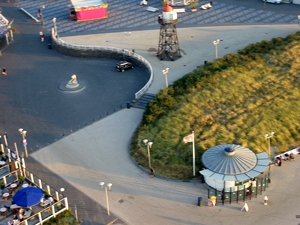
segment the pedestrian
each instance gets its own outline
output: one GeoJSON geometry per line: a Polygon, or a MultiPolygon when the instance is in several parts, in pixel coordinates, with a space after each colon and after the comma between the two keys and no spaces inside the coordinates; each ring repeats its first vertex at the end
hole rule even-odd
{"type": "Polygon", "coordinates": [[[153,178],[154,176],[154,172],[155,172],[152,166],[150,169],[150,177],[153,178]]]}
{"type": "Polygon", "coordinates": [[[278,166],[281,166],[282,162],[282,159],[283,161],[281,154],[279,157],[279,161],[278,166]]]}
{"type": "Polygon", "coordinates": [[[40,36],[41,42],[43,42],[45,37],[45,36],[42,31],[39,32],[40,36]]]}
{"type": "Polygon", "coordinates": [[[224,188],[221,192],[222,205],[224,205],[225,201],[225,193],[224,188]]]}
{"type": "Polygon", "coordinates": [[[7,75],[7,71],[5,67],[4,66],[2,74],[5,75],[7,75]]]}

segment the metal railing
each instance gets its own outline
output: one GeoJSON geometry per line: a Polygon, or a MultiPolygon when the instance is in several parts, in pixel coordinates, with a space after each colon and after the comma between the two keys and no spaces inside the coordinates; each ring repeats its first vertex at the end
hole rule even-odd
{"type": "Polygon", "coordinates": [[[269,173],[266,173],[265,176],[261,177],[257,177],[253,180],[251,185],[240,185],[233,187],[235,188],[230,188],[230,191],[220,191],[216,189],[212,188],[208,188],[208,198],[209,200],[212,196],[216,196],[217,200],[218,203],[227,204],[232,204],[230,203],[235,202],[237,203],[241,201],[245,202],[247,200],[251,200],[252,196],[253,197],[257,198],[257,195],[262,195],[263,190],[264,192],[268,186],[270,182],[270,178],[269,173]]]}

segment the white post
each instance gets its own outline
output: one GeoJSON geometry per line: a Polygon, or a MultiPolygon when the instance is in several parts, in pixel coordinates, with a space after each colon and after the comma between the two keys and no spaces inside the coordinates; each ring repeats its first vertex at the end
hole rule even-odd
{"type": "Polygon", "coordinates": [[[38,179],[39,186],[42,190],[43,189],[42,186],[42,184],[41,179],[38,179]]]}
{"type": "Polygon", "coordinates": [[[34,178],[32,173],[30,173],[30,178],[32,183],[34,183],[34,178]]]}
{"type": "Polygon", "coordinates": [[[149,167],[150,168],[151,168],[151,164],[150,155],[150,148],[149,144],[147,144],[148,154],[148,159],[149,163],[148,161],[149,167]]]}
{"type": "Polygon", "coordinates": [[[7,139],[6,135],[6,131],[4,135],[5,146],[8,147],[7,139]]]}
{"type": "Polygon", "coordinates": [[[67,197],[65,197],[65,205],[67,209],[69,209],[67,197]]]}
{"type": "Polygon", "coordinates": [[[38,215],[40,223],[42,224],[41,221],[42,223],[42,219],[41,212],[39,212],[38,215]]]}
{"type": "Polygon", "coordinates": [[[9,160],[9,162],[13,161],[11,159],[11,154],[10,149],[7,148],[9,160]]]}
{"type": "Polygon", "coordinates": [[[56,217],[56,215],[54,205],[51,206],[53,216],[56,217]]]}
{"type": "Polygon", "coordinates": [[[106,196],[107,208],[108,215],[110,215],[109,207],[109,203],[108,196],[107,187],[105,187],[106,196]]]}
{"type": "Polygon", "coordinates": [[[11,37],[11,41],[15,40],[14,39],[13,35],[13,31],[12,30],[10,31],[11,37]]]}
{"type": "Polygon", "coordinates": [[[5,35],[6,39],[7,45],[9,45],[9,42],[8,33],[5,35]]]}
{"type": "Polygon", "coordinates": [[[195,142],[194,135],[194,131],[192,132],[193,138],[193,176],[195,176],[195,142]]]}
{"type": "Polygon", "coordinates": [[[218,58],[218,50],[217,45],[219,44],[220,40],[220,39],[215,40],[217,41],[213,41],[214,46],[215,44],[216,54],[216,58],[218,58]]]}
{"type": "Polygon", "coordinates": [[[59,193],[57,191],[55,192],[57,201],[59,201],[59,193]]]}
{"type": "Polygon", "coordinates": [[[47,185],[47,190],[49,194],[50,196],[51,194],[50,187],[51,186],[47,185]]]}
{"type": "Polygon", "coordinates": [[[26,166],[24,158],[20,159],[22,160],[22,164],[24,169],[26,168],[26,166]]]}
{"type": "Polygon", "coordinates": [[[165,76],[166,84],[167,89],[168,87],[168,83],[167,74],[169,70],[169,68],[164,69],[166,70],[162,70],[162,71],[165,76]]]}

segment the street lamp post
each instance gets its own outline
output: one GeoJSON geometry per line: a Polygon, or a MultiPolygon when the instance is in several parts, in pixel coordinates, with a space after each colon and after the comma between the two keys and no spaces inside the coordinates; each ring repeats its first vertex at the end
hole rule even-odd
{"type": "Polygon", "coordinates": [[[43,10],[45,7],[45,5],[42,5],[41,8],[41,14],[40,12],[41,22],[44,27],[44,19],[43,10]]]}
{"type": "MultiPolygon", "coordinates": [[[[109,206],[108,193],[107,188],[108,186],[109,190],[111,190],[112,184],[113,183],[108,183],[105,187],[106,198],[107,208],[107,212],[109,216],[110,214],[109,206]]],[[[102,189],[103,187],[105,183],[106,182],[101,182],[99,184],[101,187],[102,189]]]]}
{"type": "Polygon", "coordinates": [[[145,139],[142,141],[146,144],[144,145],[147,145],[148,155],[149,164],[149,168],[151,168],[151,164],[150,153],[150,148],[152,147],[153,143],[154,142],[149,142],[147,141],[149,140],[145,139]]]}
{"type": "MultiPolygon", "coordinates": [[[[268,147],[269,161],[270,159],[271,145],[271,139],[274,135],[274,132],[270,132],[270,134],[265,134],[264,136],[268,141],[268,147]]],[[[269,171],[270,169],[270,162],[269,164],[269,171]]]]}
{"type": "Polygon", "coordinates": [[[56,22],[56,18],[53,18],[54,30],[54,34],[56,38],[57,35],[57,29],[56,22]]]}
{"type": "Polygon", "coordinates": [[[23,128],[20,128],[19,131],[22,136],[22,144],[23,142],[26,157],[28,158],[27,145],[27,140],[25,139],[27,131],[23,130],[23,128]]]}
{"type": "Polygon", "coordinates": [[[168,83],[167,74],[169,70],[169,68],[164,69],[166,70],[162,70],[163,75],[165,75],[166,85],[166,87],[168,87],[168,83]]]}
{"type": "Polygon", "coordinates": [[[216,54],[216,58],[218,58],[218,50],[217,45],[219,44],[220,40],[220,39],[215,40],[217,41],[213,41],[213,43],[215,46],[216,54]]]}

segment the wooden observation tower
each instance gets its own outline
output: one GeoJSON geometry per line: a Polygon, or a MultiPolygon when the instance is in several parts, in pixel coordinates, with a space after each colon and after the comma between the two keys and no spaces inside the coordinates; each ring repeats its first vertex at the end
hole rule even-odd
{"type": "Polygon", "coordinates": [[[159,38],[158,51],[156,55],[158,57],[162,60],[172,60],[172,61],[177,59],[181,56],[179,44],[176,27],[177,21],[178,21],[177,17],[177,13],[173,11],[173,8],[169,5],[168,1],[162,11],[162,15],[159,15],[158,20],[159,25],[160,23],[160,34],[159,38]]]}

